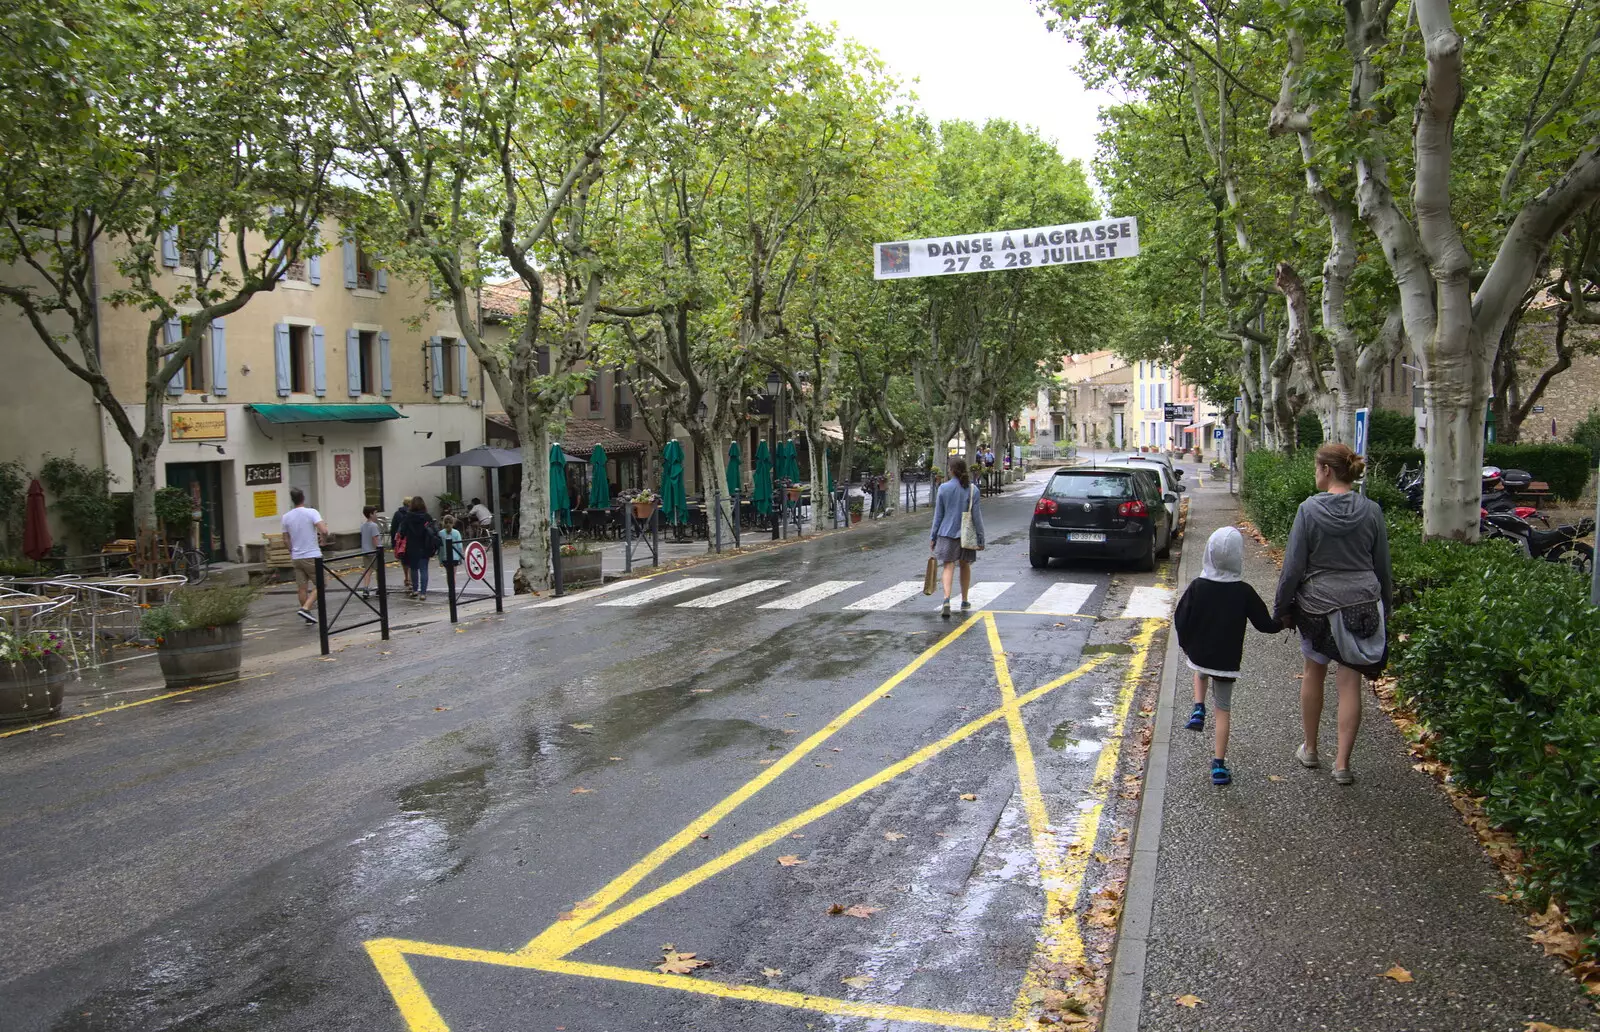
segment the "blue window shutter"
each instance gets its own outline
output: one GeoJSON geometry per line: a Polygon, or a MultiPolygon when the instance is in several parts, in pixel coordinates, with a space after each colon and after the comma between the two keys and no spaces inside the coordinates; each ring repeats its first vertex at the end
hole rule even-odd
{"type": "Polygon", "coordinates": [[[162,230],[161,242],[162,262],[166,267],[175,269],[179,266],[180,258],[178,244],[178,230],[174,227],[169,227],[162,230]]]}
{"type": "Polygon", "coordinates": [[[319,326],[312,329],[313,347],[312,361],[313,367],[313,385],[314,393],[320,397],[326,396],[327,390],[327,378],[325,346],[325,333],[323,328],[319,326]]]}
{"type": "Polygon", "coordinates": [[[211,379],[212,393],[221,396],[226,396],[228,392],[227,377],[227,358],[224,320],[219,318],[212,321],[210,329],[211,359],[211,379]]]}
{"type": "Polygon", "coordinates": [[[345,285],[347,289],[354,289],[357,284],[357,248],[353,237],[346,235],[343,240],[343,257],[345,285]]]}
{"type": "MultiPolygon", "coordinates": [[[[178,343],[183,337],[181,321],[176,318],[166,321],[165,328],[166,341],[169,345],[178,343]]],[[[174,395],[183,394],[185,386],[184,370],[181,365],[168,384],[168,393],[174,395]]]]}
{"type": "Polygon", "coordinates": [[[467,348],[464,342],[458,339],[454,346],[456,351],[458,392],[461,397],[467,397],[469,392],[468,381],[468,367],[467,348]]]}
{"type": "Polygon", "coordinates": [[[431,390],[434,397],[441,397],[443,393],[442,368],[442,341],[440,336],[432,336],[429,341],[430,354],[431,390]]]}
{"type": "MultiPolygon", "coordinates": [[[[320,285],[321,277],[320,254],[312,253],[307,260],[309,280],[312,285],[320,285]]],[[[313,227],[308,239],[308,247],[314,250],[320,246],[320,234],[317,228],[313,227]]]]}
{"type": "Polygon", "coordinates": [[[281,224],[275,227],[272,223],[281,219],[285,210],[280,206],[271,206],[270,211],[271,218],[265,231],[274,240],[269,252],[269,258],[274,264],[280,259],[285,250],[283,241],[281,224]]]}
{"type": "Polygon", "coordinates": [[[292,385],[290,363],[290,327],[281,323],[274,326],[274,343],[276,386],[276,393],[281,397],[290,396],[292,385]]]}
{"type": "Polygon", "coordinates": [[[354,329],[348,329],[346,335],[347,382],[349,397],[356,398],[361,394],[360,357],[360,332],[354,329]]]}
{"type": "Polygon", "coordinates": [[[376,271],[376,287],[379,292],[387,292],[388,286],[388,274],[385,268],[379,267],[376,271]]]}
{"type": "Polygon", "coordinates": [[[220,251],[220,234],[213,234],[208,237],[206,243],[201,247],[200,264],[205,276],[209,276],[215,272],[220,265],[219,255],[220,251]]]}
{"type": "Polygon", "coordinates": [[[386,332],[380,332],[378,338],[380,378],[381,393],[386,397],[392,395],[392,381],[390,357],[390,335],[386,332]]]}

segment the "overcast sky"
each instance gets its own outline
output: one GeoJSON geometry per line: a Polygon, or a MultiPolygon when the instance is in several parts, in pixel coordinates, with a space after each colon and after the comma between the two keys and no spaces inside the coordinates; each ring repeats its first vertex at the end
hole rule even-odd
{"type": "Polygon", "coordinates": [[[1072,69],[1079,56],[1077,48],[1058,34],[1049,32],[1031,0],[804,0],[814,22],[836,23],[840,32],[878,51],[897,76],[916,94],[921,108],[936,120],[959,118],[979,122],[996,116],[1032,126],[1054,140],[1064,157],[1082,159],[1091,175],[1099,106],[1113,101],[1108,95],[1087,89],[1072,69]]]}

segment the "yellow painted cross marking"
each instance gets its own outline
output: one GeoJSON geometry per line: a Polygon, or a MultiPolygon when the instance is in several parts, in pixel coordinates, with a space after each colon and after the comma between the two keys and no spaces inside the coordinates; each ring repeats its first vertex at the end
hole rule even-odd
{"type": "MultiPolygon", "coordinates": [[[[449,1032],[449,1028],[422,986],[406,957],[421,956],[620,982],[839,1015],[923,1023],[948,1028],[990,1030],[1021,1029],[1038,976],[1030,970],[1011,1014],[992,1016],[814,996],[769,987],[723,983],[701,976],[674,975],[570,960],[568,955],[935,757],[995,723],[1006,722],[1017,767],[1020,791],[1046,895],[1045,915],[1038,942],[1040,951],[1050,960],[1081,961],[1085,951],[1074,911],[1100,825],[1104,802],[1098,800],[1078,821],[1065,851],[1051,825],[1021,709],[1094,670],[1111,658],[1104,654],[1090,658],[1069,673],[1020,695],[1015,690],[993,612],[978,612],[753,779],[690,822],[683,829],[513,953],[387,938],[369,941],[364,945],[411,1032],[449,1032]],[[629,901],[628,896],[639,884],[919,670],[951,644],[980,623],[985,629],[1002,705],[829,798],[742,841],[716,857],[629,901]]],[[[1095,768],[1091,791],[1098,796],[1109,790],[1118,761],[1126,716],[1159,620],[1146,620],[1132,643],[1135,650],[1114,705],[1112,727],[1095,768]]]]}
{"type": "Polygon", "coordinates": [[[169,692],[141,700],[122,703],[98,710],[55,719],[0,733],[0,738],[4,738],[33,732],[55,726],[149,704],[214,688],[262,677],[272,676],[272,672],[263,672],[229,679],[217,682],[169,692]]]}

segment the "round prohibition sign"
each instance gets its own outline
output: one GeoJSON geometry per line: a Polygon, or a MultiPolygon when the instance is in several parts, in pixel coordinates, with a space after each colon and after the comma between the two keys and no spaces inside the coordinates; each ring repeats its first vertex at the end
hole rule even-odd
{"type": "Polygon", "coordinates": [[[470,578],[477,580],[484,580],[488,565],[488,553],[486,547],[479,541],[473,541],[468,543],[465,549],[463,559],[470,578]]]}

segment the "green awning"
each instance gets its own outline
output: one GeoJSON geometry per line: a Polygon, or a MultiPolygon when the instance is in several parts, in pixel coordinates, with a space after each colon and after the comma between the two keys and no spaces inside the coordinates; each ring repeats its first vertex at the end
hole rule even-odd
{"type": "Polygon", "coordinates": [[[389,404],[253,404],[250,409],[268,421],[276,424],[322,422],[366,423],[406,418],[389,404]]]}

